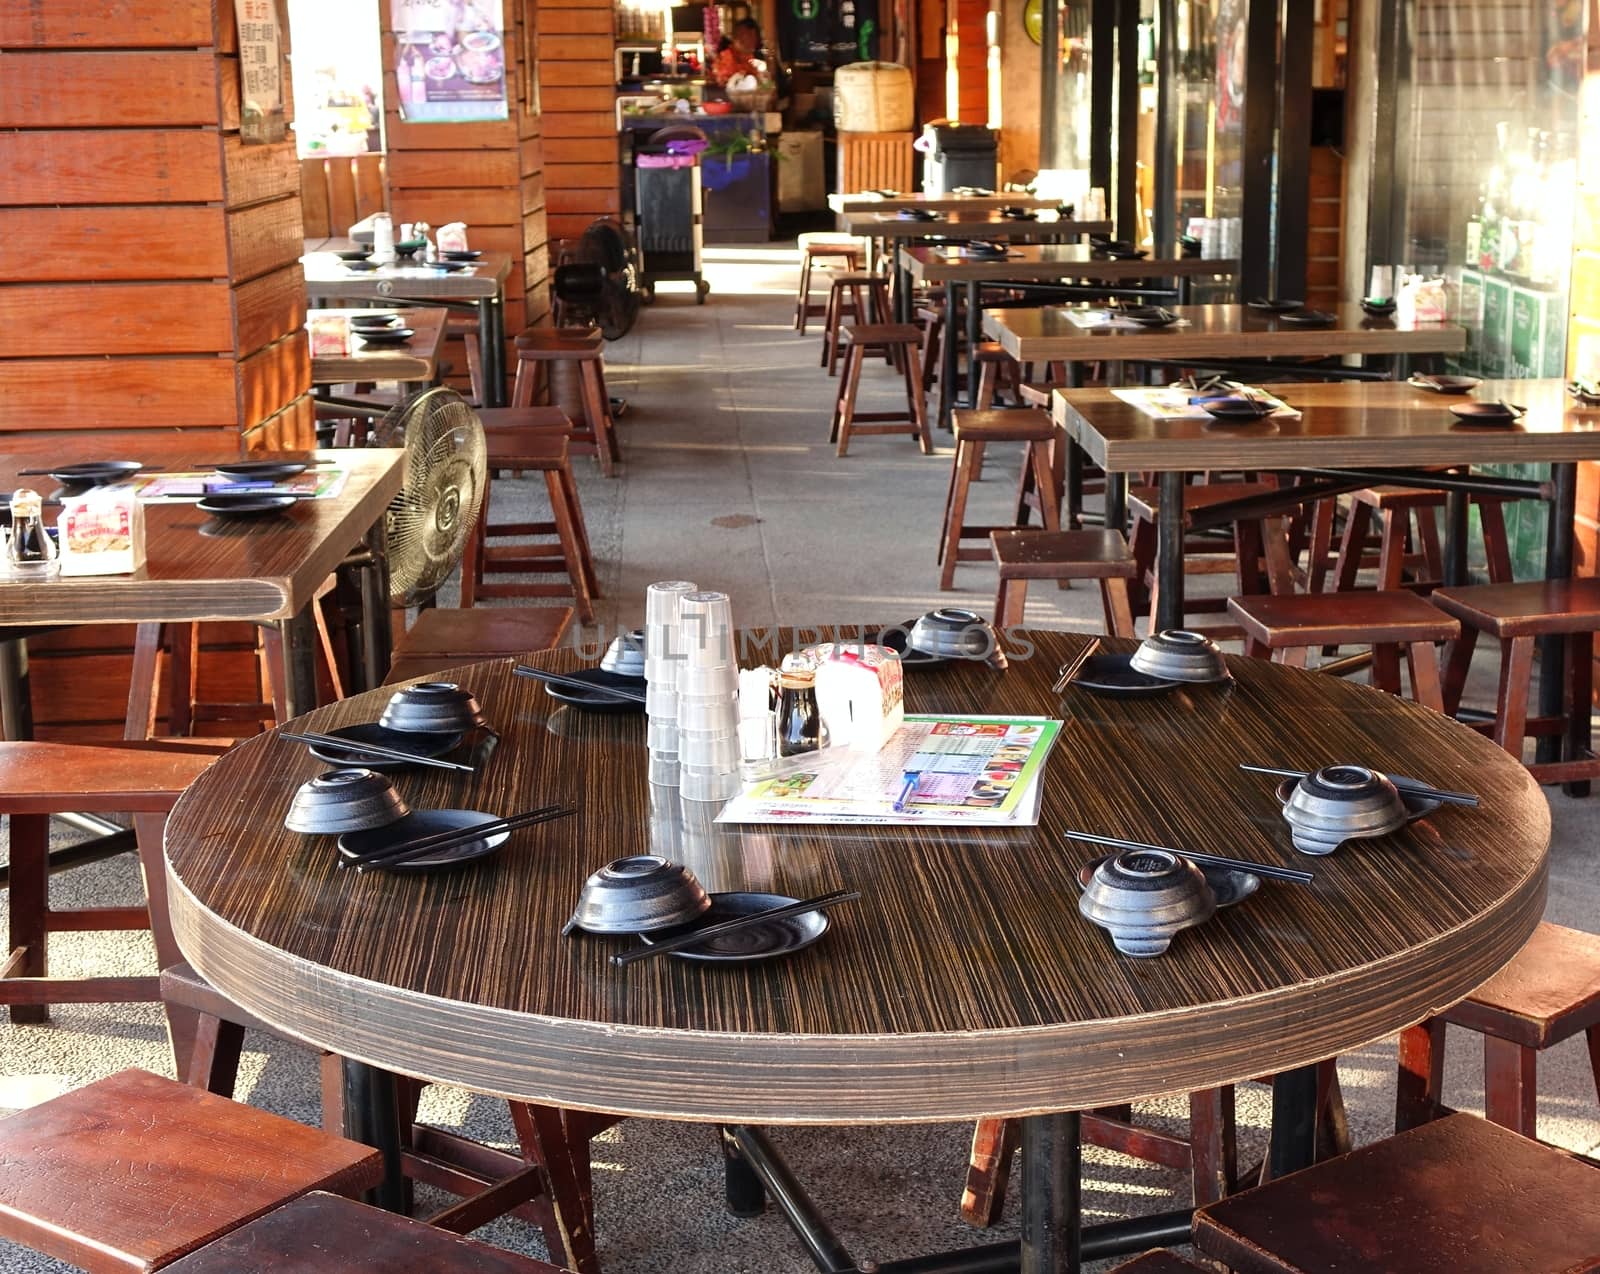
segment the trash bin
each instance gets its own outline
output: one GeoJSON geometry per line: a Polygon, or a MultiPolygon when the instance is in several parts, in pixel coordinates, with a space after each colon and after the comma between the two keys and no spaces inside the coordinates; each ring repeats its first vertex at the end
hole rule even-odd
{"type": "Polygon", "coordinates": [[[996,187],[998,167],[998,133],[984,126],[955,124],[927,124],[917,146],[926,153],[923,186],[925,191],[934,195],[947,195],[957,188],[970,187],[993,191],[996,187]]]}

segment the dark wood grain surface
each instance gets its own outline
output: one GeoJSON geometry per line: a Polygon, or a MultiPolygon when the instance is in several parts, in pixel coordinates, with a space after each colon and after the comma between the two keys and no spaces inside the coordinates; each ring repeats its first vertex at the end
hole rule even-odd
{"type": "MultiPolygon", "coordinates": [[[[1009,672],[969,663],[907,675],[911,709],[1061,715],[1067,724],[1046,771],[1038,828],[716,827],[712,809],[646,783],[645,718],[577,714],[499,661],[459,671],[502,736],[480,774],[406,773],[397,786],[413,807],[469,807],[500,814],[552,801],[577,804],[579,816],[517,833],[495,858],[452,874],[412,877],[339,872],[331,839],[293,835],[280,826],[294,790],[323,766],[273,732],[242,743],[184,794],[166,828],[173,923],[185,955],[209,981],[266,1022],[348,1056],[481,1091],[568,1106],[700,1120],[813,1123],[948,1119],[1091,1107],[1160,1092],[1204,1088],[1324,1058],[1382,1037],[1463,996],[1521,947],[1543,910],[1549,807],[1525,770],[1487,740],[1415,704],[1303,670],[1235,658],[1236,683],[1133,702],[1047,688],[1083,636],[1021,633],[1009,672]],[[805,897],[846,886],[863,891],[818,944],[783,961],[715,968],[667,958],[616,969],[607,960],[627,939],[558,935],[586,876],[612,858],[649,850],[691,866],[710,890],[769,890],[805,897]],[[1105,933],[1078,917],[1075,871],[1097,851],[1060,837],[1070,827],[1315,868],[1314,888],[1271,884],[1149,961],[1117,955],[1105,933]],[[1480,809],[1447,808],[1397,834],[1311,861],[1294,854],[1269,781],[1237,772],[1239,760],[1300,767],[1355,760],[1482,796],[1480,809]]],[[[302,723],[319,729],[377,718],[386,691],[319,709],[302,723]]],[[[569,649],[533,657],[554,670],[578,667],[579,655],[569,649]]],[[[778,643],[743,653],[752,662],[775,661],[778,643]]]]}
{"type": "MultiPolygon", "coordinates": [[[[407,307],[398,311],[403,323],[415,333],[402,345],[368,344],[357,331],[351,330],[347,352],[341,355],[314,353],[311,360],[312,384],[377,381],[426,382],[435,378],[449,313],[445,308],[407,307]]],[[[312,321],[325,317],[344,317],[381,312],[371,308],[335,308],[314,311],[312,321]]]]}
{"type": "Polygon", "coordinates": [[[828,195],[828,207],[836,213],[896,210],[902,208],[920,208],[932,211],[956,211],[1021,207],[1031,209],[1056,208],[1061,200],[1019,192],[1000,192],[988,194],[948,194],[938,195],[927,192],[918,192],[883,195],[870,192],[836,193],[828,195]]]}
{"type": "Polygon", "coordinates": [[[847,232],[853,235],[886,239],[920,239],[938,237],[953,239],[1004,239],[1019,242],[1070,240],[1083,234],[1111,234],[1111,222],[1070,220],[1041,215],[1037,220],[1008,219],[997,212],[943,212],[928,220],[899,217],[895,211],[875,211],[847,212],[840,217],[847,232]]]}
{"type": "Polygon", "coordinates": [[[1283,322],[1280,316],[1259,312],[1239,304],[1173,307],[1190,325],[1159,328],[1094,330],[1075,326],[1061,307],[987,311],[983,330],[1020,361],[1087,360],[1128,360],[1249,359],[1269,357],[1328,357],[1351,354],[1458,352],[1465,347],[1465,330],[1451,323],[1407,323],[1367,316],[1357,303],[1339,306],[1335,325],[1318,328],[1283,322]]]}
{"type": "Polygon", "coordinates": [[[307,294],[312,301],[401,298],[429,300],[448,299],[473,300],[498,294],[511,271],[511,259],[508,253],[489,251],[465,270],[452,272],[432,271],[386,265],[373,272],[353,272],[331,251],[309,251],[300,259],[305,272],[307,294]]]}
{"type": "MultiPolygon", "coordinates": [[[[283,458],[324,458],[346,469],[348,476],[339,496],[301,501],[285,512],[260,518],[222,520],[201,511],[192,504],[145,504],[146,561],[134,574],[49,578],[42,581],[0,578],[0,625],[241,619],[266,621],[295,615],[383,512],[404,481],[404,451],[396,449],[341,449],[288,455],[283,458]]],[[[43,492],[55,486],[49,478],[16,479],[15,470],[33,465],[39,457],[0,455],[0,482],[30,482],[43,492]]],[[[145,458],[140,454],[67,453],[58,447],[52,462],[145,458]]],[[[200,455],[183,467],[197,467],[229,457],[200,455]]]]}
{"type": "Polygon", "coordinates": [[[1114,471],[1419,465],[1461,463],[1572,461],[1600,458],[1600,409],[1577,406],[1559,379],[1531,381],[1484,381],[1470,397],[1440,395],[1402,382],[1355,382],[1266,385],[1264,389],[1302,412],[1300,419],[1275,419],[1242,425],[1219,425],[1206,421],[1162,421],[1147,415],[1105,389],[1064,390],[1053,393],[1052,414],[1097,464],[1114,471]],[[1511,400],[1530,409],[1513,427],[1465,425],[1448,408],[1473,400],[1511,400]]]}
{"type": "Polygon", "coordinates": [[[1063,279],[1086,279],[1106,282],[1127,280],[1187,277],[1232,276],[1239,266],[1236,260],[1205,260],[1198,258],[1123,260],[1094,257],[1089,244],[1026,244],[1013,246],[1005,260],[985,260],[963,256],[953,259],[946,248],[916,243],[900,247],[900,263],[918,283],[938,284],[948,281],[989,280],[1044,281],[1063,279]]]}

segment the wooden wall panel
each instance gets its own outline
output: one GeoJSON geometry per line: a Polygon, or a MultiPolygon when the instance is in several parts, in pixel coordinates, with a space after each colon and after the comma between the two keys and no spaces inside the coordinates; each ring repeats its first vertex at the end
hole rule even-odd
{"type": "Polygon", "coordinates": [[[520,153],[519,149],[485,151],[404,151],[395,153],[388,163],[389,179],[393,186],[406,189],[431,188],[513,186],[519,178],[520,153]]]}
{"type": "Polygon", "coordinates": [[[226,357],[195,357],[0,359],[0,430],[29,432],[58,430],[174,428],[179,425],[238,427],[233,361],[226,357]]]}
{"type": "Polygon", "coordinates": [[[111,128],[153,126],[215,126],[218,121],[218,63],[210,52],[28,52],[8,52],[0,82],[0,127],[29,128],[111,128]]]}
{"type": "Polygon", "coordinates": [[[104,0],[92,6],[64,4],[56,0],[8,0],[0,9],[0,47],[48,46],[53,47],[203,47],[212,44],[212,15],[204,5],[173,4],[170,0],[104,0]]]}
{"type": "Polygon", "coordinates": [[[230,260],[230,274],[234,280],[242,282],[298,261],[304,250],[304,237],[298,196],[253,206],[227,214],[227,232],[230,260]]]}
{"type": "Polygon", "coordinates": [[[18,283],[54,280],[154,280],[227,277],[228,271],[224,215],[220,206],[180,205],[160,207],[61,208],[0,208],[0,279],[18,283]],[[138,252],[128,250],[129,243],[140,244],[138,252]]]}
{"type": "Polygon", "coordinates": [[[102,133],[65,130],[0,133],[0,172],[5,173],[4,198],[9,205],[188,203],[221,200],[223,193],[222,173],[217,164],[218,136],[199,130],[164,131],[125,129],[118,132],[111,147],[102,133]]]}
{"type": "Polygon", "coordinates": [[[0,330],[6,331],[5,352],[14,358],[96,354],[142,354],[156,348],[168,352],[228,352],[233,345],[229,286],[225,280],[213,283],[165,283],[16,285],[0,289],[0,330]]]}

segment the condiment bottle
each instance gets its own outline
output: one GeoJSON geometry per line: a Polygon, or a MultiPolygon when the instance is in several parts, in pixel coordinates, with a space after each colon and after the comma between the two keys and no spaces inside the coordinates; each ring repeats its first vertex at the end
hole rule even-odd
{"type": "Polygon", "coordinates": [[[10,501],[11,531],[7,546],[8,559],[12,570],[19,573],[40,574],[56,570],[57,549],[55,540],[49,536],[43,521],[41,496],[32,489],[23,488],[15,490],[10,501]]]}
{"type": "Polygon", "coordinates": [[[780,679],[780,698],[778,714],[778,751],[780,756],[791,756],[818,750],[821,745],[821,720],[814,689],[815,673],[813,669],[795,669],[782,672],[780,679]]]}

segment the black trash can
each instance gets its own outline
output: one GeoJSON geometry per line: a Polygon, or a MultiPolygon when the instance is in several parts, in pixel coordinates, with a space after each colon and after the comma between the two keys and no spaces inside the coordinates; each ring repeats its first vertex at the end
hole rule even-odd
{"type": "Polygon", "coordinates": [[[923,189],[932,195],[946,195],[961,187],[972,187],[991,191],[996,188],[998,168],[998,133],[984,126],[956,124],[929,124],[924,127],[924,136],[930,143],[924,167],[923,189]]]}

